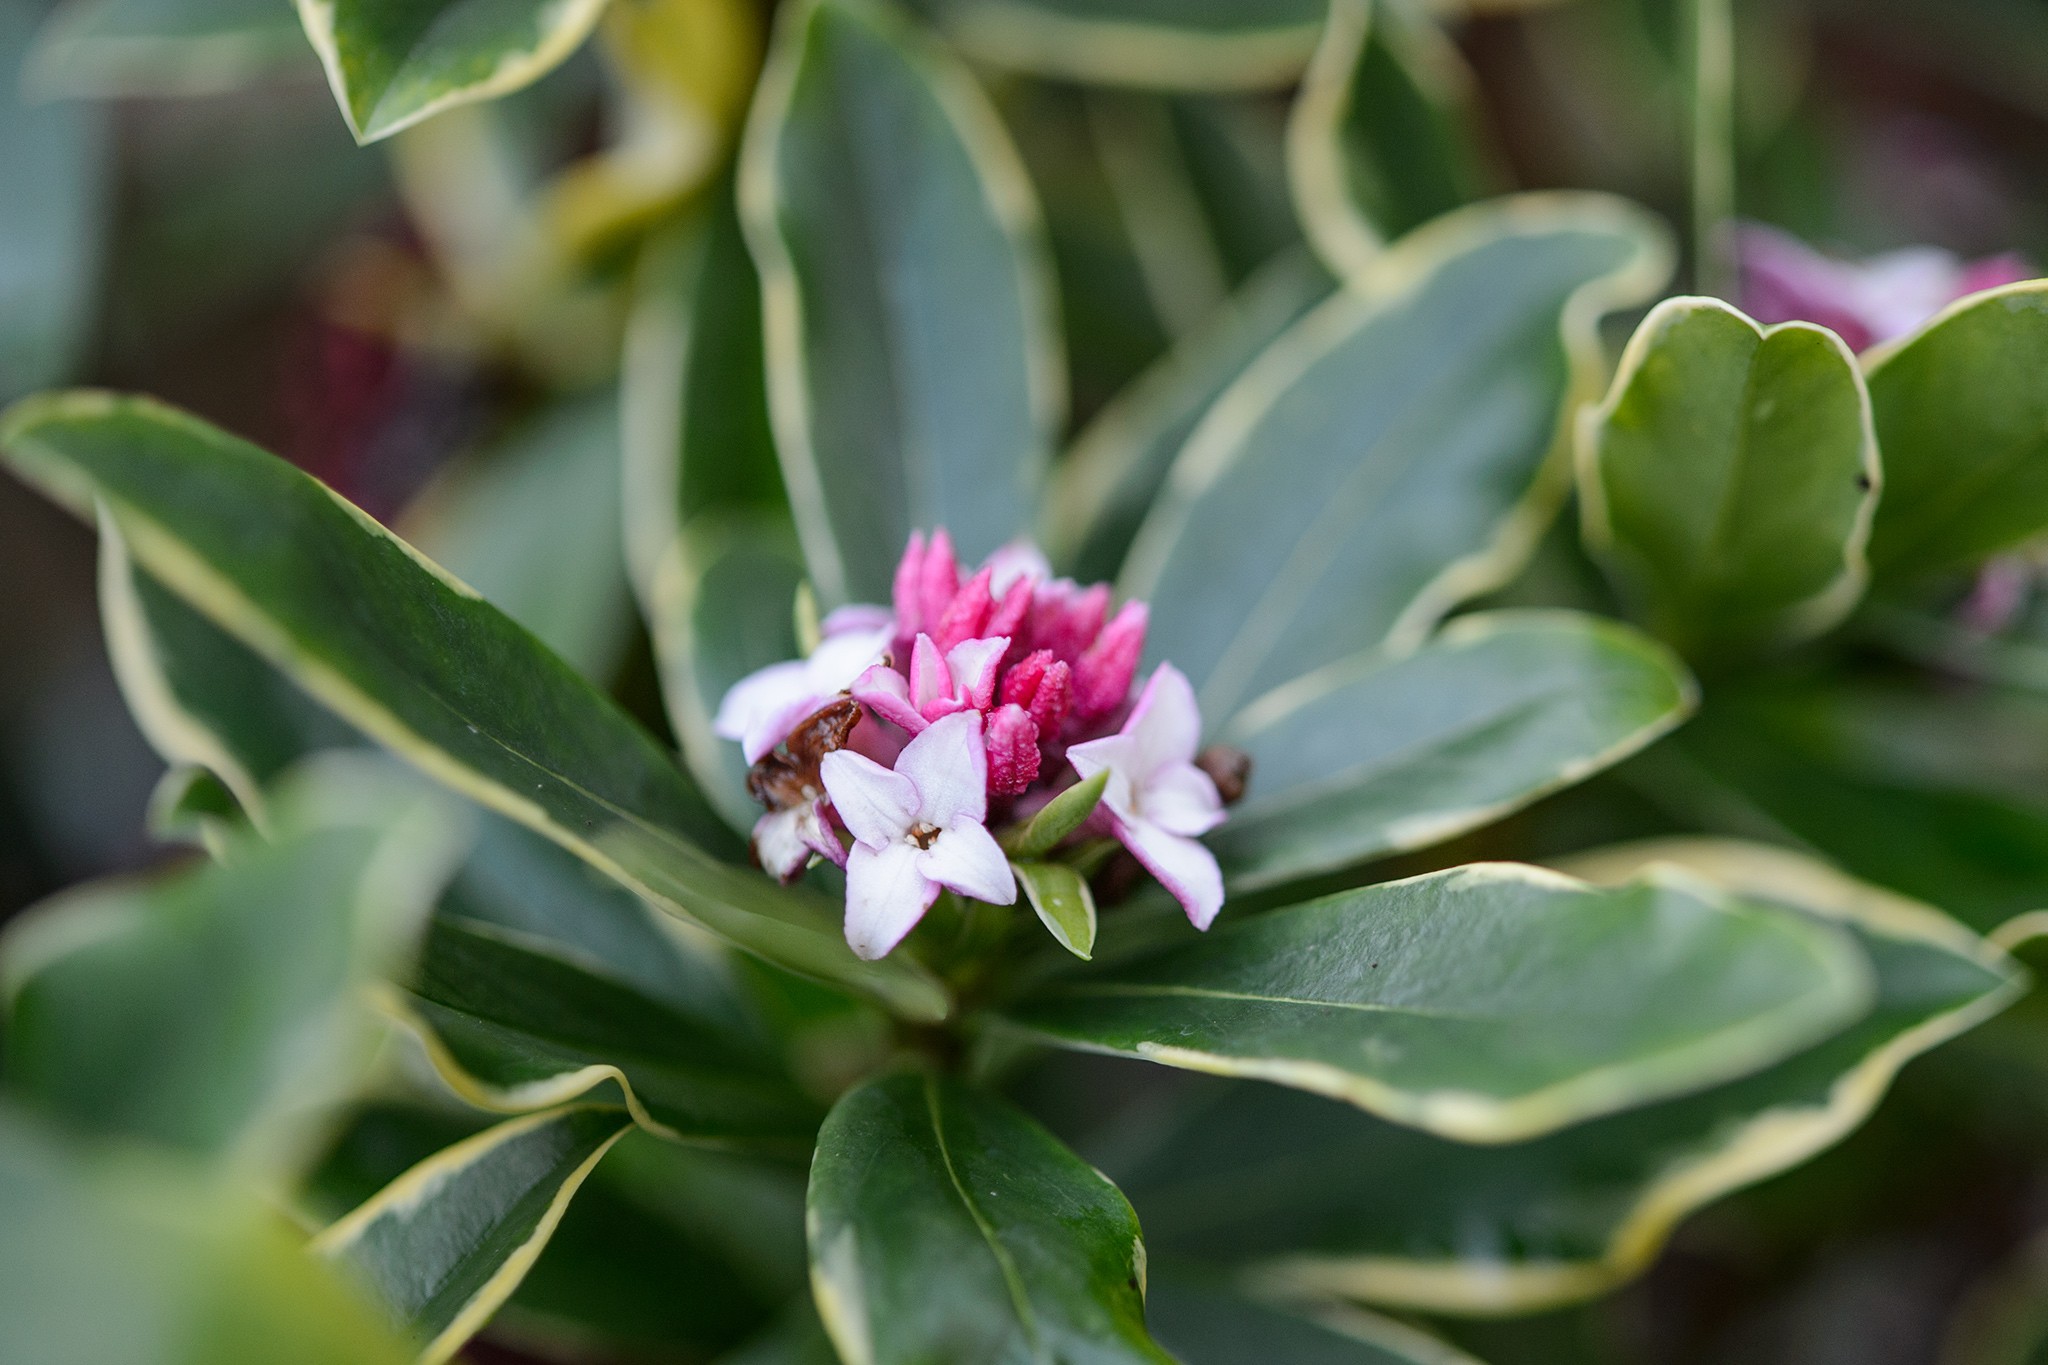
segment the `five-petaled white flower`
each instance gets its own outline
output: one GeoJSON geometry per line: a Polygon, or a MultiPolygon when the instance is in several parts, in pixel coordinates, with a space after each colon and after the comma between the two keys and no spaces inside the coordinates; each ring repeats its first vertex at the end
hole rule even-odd
{"type": "Polygon", "coordinates": [[[933,721],[903,749],[893,771],[844,748],[824,756],[821,775],[837,815],[856,841],[847,860],[846,939],[857,955],[870,961],[887,955],[923,917],[943,887],[988,903],[1012,904],[1017,890],[1005,856],[985,826],[987,766],[980,714],[962,710],[933,721]]]}
{"type": "Polygon", "coordinates": [[[1163,663],[1154,672],[1118,734],[1074,745],[1067,756],[1084,781],[1105,769],[1110,773],[1101,804],[1122,844],[1176,897],[1197,929],[1207,930],[1223,903],[1222,880],[1216,859],[1196,838],[1224,821],[1223,803],[1212,778],[1193,763],[1200,737],[1200,719],[1193,690],[1183,673],[1163,663]]]}

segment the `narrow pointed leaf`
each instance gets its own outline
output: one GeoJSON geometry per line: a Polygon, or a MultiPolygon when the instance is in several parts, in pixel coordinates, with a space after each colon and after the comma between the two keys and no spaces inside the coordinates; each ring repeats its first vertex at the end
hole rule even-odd
{"type": "Polygon", "coordinates": [[[1075,868],[1059,863],[1013,862],[1012,868],[1032,908],[1046,928],[1062,946],[1079,958],[1086,960],[1092,956],[1097,927],[1096,908],[1087,882],[1075,868]]]}
{"type": "Polygon", "coordinates": [[[398,1326],[419,1345],[423,1363],[450,1358],[510,1296],[546,1245],[575,1192],[610,1146],[633,1125],[621,1109],[577,1106],[506,1121],[428,1158],[316,1238],[311,1249],[376,1292],[398,1326]]]}
{"type": "Polygon", "coordinates": [[[1212,402],[1266,346],[1331,291],[1332,282],[1324,270],[1298,249],[1282,254],[1241,286],[1212,319],[1134,381],[1090,422],[1057,467],[1047,497],[1045,537],[1049,552],[1083,582],[1114,578],[1136,530],[1167,477],[1173,459],[1212,402]]]}
{"type": "Polygon", "coordinates": [[[1327,1102],[1255,1086],[1216,1087],[1140,1168],[1121,1172],[1161,1253],[1254,1264],[1262,1287],[1285,1293],[1337,1294],[1426,1312],[1521,1314],[1595,1296],[1642,1271],[1689,1213],[1737,1189],[1797,1165],[1840,1140],[1869,1117],[1903,1064],[1998,1012],[2023,989],[2023,974],[2011,960],[1933,910],[1848,881],[1817,862],[1761,846],[1682,840],[1595,855],[1574,865],[1600,877],[1633,875],[1648,862],[1667,861],[1846,928],[1872,963],[1879,983],[1876,1008],[1851,1028],[1763,1072],[1693,1095],[1591,1122],[1521,1145],[1488,1149],[1449,1142],[1360,1116],[1327,1102]]]}
{"type": "Polygon", "coordinates": [[[1716,299],[1675,299],[1661,304],[1637,330],[1607,399],[1582,419],[1578,456],[1584,538],[1658,633],[1690,652],[1790,642],[1821,633],[1841,620],[1862,592],[1870,520],[1878,504],[1879,460],[1867,393],[1851,352],[1834,333],[1804,323],[1763,328],[1716,299]]]}
{"type": "Polygon", "coordinates": [[[918,0],[919,7],[941,22],[955,41],[982,62],[1064,80],[1157,89],[1258,90],[1289,85],[1307,62],[1323,18],[1323,0],[918,0]]]}
{"type": "Polygon", "coordinates": [[[1890,582],[1963,566],[2038,535],[2048,524],[2048,395],[2035,380],[2048,362],[2048,282],[2036,281],[1995,290],[1960,301],[1912,336],[1864,357],[1887,484],[1871,536],[1870,559],[1879,579],[1890,582]]]}
{"type": "Polygon", "coordinates": [[[796,1090],[765,1045],[736,1026],[718,1000],[700,1002],[694,1010],[650,997],[595,963],[510,930],[444,917],[431,927],[414,988],[389,995],[389,1009],[421,1037],[443,1078],[470,1102],[507,1113],[537,1109],[579,1098],[627,1107],[638,1122],[661,1136],[711,1145],[800,1152],[816,1128],[818,1110],[796,1090]]]}
{"type": "Polygon", "coordinates": [[[901,1074],[866,1083],[840,1099],[821,1132],[806,1206],[813,1289],[826,1326],[843,1359],[877,1365],[902,1365],[943,1360],[949,1365],[993,1365],[1027,1358],[1172,1364],[1144,1331],[1145,1254],[1135,1214],[1111,1183],[1009,1104],[932,1075],[901,1074]]]}
{"type": "Polygon", "coordinates": [[[137,565],[281,670],[332,711],[439,779],[555,840],[661,907],[793,970],[850,985],[911,1014],[940,1015],[947,1006],[938,984],[906,961],[861,964],[839,937],[837,908],[820,896],[781,889],[751,870],[718,861],[706,849],[738,853],[737,842],[667,755],[621,711],[513,622],[350,505],[289,465],[182,414],[144,400],[74,393],[31,400],[0,421],[0,441],[17,473],[81,515],[98,503],[111,512],[137,565]]]}
{"type": "Polygon", "coordinates": [[[1318,254],[1341,278],[1367,272],[1387,243],[1432,218],[1480,198],[1490,178],[1480,147],[1476,79],[1442,31],[1398,0],[1336,0],[1296,102],[1288,131],[1288,160],[1297,213],[1318,254]]]}
{"type": "Polygon", "coordinates": [[[335,756],[279,793],[274,840],[243,831],[229,844],[223,865],[203,864],[151,884],[90,885],[46,904],[12,924],[4,942],[5,1066],[11,1092],[83,1130],[138,1138],[213,1159],[235,1159],[267,1172],[291,1166],[320,1108],[340,1100],[368,1069],[379,1030],[358,997],[375,978],[407,968],[422,921],[460,852],[459,828],[441,796],[373,759],[335,756]]]}
{"type": "Polygon", "coordinates": [[[1013,147],[969,75],[885,8],[867,0],[808,0],[787,8],[746,136],[740,178],[741,213],[763,284],[769,395],[781,462],[814,581],[825,604],[887,600],[891,573],[911,529],[946,526],[967,558],[976,560],[1029,529],[1037,488],[1063,406],[1061,371],[1035,204],[1013,147]]]}
{"type": "Polygon", "coordinates": [[[1328,666],[1246,707],[1217,737],[1253,758],[1247,797],[1208,838],[1233,886],[1246,890],[1436,843],[1491,821],[1624,758],[1665,733],[1692,711],[1696,689],[1682,665],[1660,646],[1614,623],[1569,613],[1504,612],[1458,618],[1412,655],[1369,654],[1328,666]]]}
{"type": "Polygon", "coordinates": [[[302,27],[289,7],[271,0],[75,0],[53,11],[38,34],[29,69],[37,91],[66,98],[119,98],[200,95],[238,89],[266,78],[301,74],[313,64],[302,27]]]}
{"type": "Polygon", "coordinates": [[[1389,1119],[1466,1142],[1507,1143],[1754,1071],[1851,1023],[1870,1006],[1869,971],[1845,936],[1773,907],[1733,899],[1699,883],[1661,876],[1612,890],[1513,864],[1482,864],[1351,891],[1248,919],[1225,920],[1200,942],[1062,978],[1008,1009],[1008,1018],[1055,1043],[1207,1072],[1260,1078],[1338,1098],[1389,1119]]]}
{"type": "Polygon", "coordinates": [[[1664,279],[1669,253],[1660,229],[1640,211],[1601,196],[1524,196],[1447,215],[1382,257],[1371,276],[1312,311],[1269,347],[1216,402],[1179,455],[1165,491],[1141,529],[1121,579],[1125,591],[1152,603],[1150,647],[1155,657],[1173,660],[1195,683],[1205,717],[1216,726],[1257,696],[1327,663],[1384,643],[1411,648],[1454,603],[1501,582],[1522,562],[1562,495],[1561,418],[1599,382],[1600,350],[1592,327],[1603,310],[1640,297],[1664,279]]]}
{"type": "Polygon", "coordinates": [[[172,1365],[402,1365],[413,1358],[367,1298],[303,1253],[301,1241],[270,1208],[244,1191],[194,1178],[188,1169],[131,1154],[125,1162],[96,1159],[9,1109],[0,1117],[0,1313],[10,1365],[128,1362],[172,1365]]]}
{"type": "Polygon", "coordinates": [[[1017,859],[1028,860],[1043,858],[1079,828],[1095,810],[1107,785],[1107,770],[1062,791],[1037,812],[1027,823],[1004,839],[1005,850],[1017,859]]]}
{"type": "Polygon", "coordinates": [[[377,0],[295,0],[306,35],[320,57],[344,117],[359,142],[376,141],[455,105],[494,98],[525,87],[558,65],[579,47],[600,18],[607,0],[412,0],[400,5],[377,0]]]}

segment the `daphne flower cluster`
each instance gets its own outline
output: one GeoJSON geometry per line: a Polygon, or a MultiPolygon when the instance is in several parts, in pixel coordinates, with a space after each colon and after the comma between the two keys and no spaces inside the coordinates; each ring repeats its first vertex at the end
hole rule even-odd
{"type": "Polygon", "coordinates": [[[821,857],[847,870],[847,941],[864,959],[886,956],[915,926],[943,890],[999,905],[1016,901],[1017,884],[992,829],[1025,819],[1066,786],[1106,772],[1103,798],[1081,833],[1114,837],[1178,899],[1197,928],[1207,929],[1224,900],[1218,864],[1198,839],[1225,818],[1217,783],[1196,761],[1201,725],[1192,687],[1170,664],[1160,664],[1133,697],[1147,626],[1146,604],[1128,601],[1112,614],[1110,587],[1054,578],[1042,557],[1026,546],[1001,550],[966,580],[944,529],[913,536],[893,579],[892,609],[853,605],[828,615],[810,657],[761,669],[730,689],[714,722],[718,734],[743,744],[752,794],[767,808],[754,827],[754,854],[764,869],[788,882],[821,857]]]}

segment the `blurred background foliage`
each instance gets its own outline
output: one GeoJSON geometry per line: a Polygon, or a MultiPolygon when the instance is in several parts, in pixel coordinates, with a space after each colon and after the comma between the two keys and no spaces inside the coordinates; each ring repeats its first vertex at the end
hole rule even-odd
{"type": "MultiPolygon", "coordinates": [[[[713,227],[699,261],[678,244],[678,224],[731,213],[727,161],[770,18],[746,0],[689,8],[691,31],[657,0],[617,0],[597,40],[529,89],[356,146],[290,7],[274,0],[179,5],[190,28],[167,34],[151,0],[0,0],[0,402],[60,382],[149,391],[285,455],[427,547],[661,726],[654,666],[630,603],[616,523],[620,353],[660,344],[632,314],[633,287],[751,293],[736,226],[713,227]],[[555,537],[578,556],[530,553],[555,537]]],[[[1911,1067],[1872,1121],[1834,1151],[1693,1217],[1650,1275],[1607,1300],[1538,1318],[1434,1324],[1494,1365],[1877,1365],[1911,1362],[2023,1365],[2048,1283],[2048,1002],[2039,992],[2007,1015],[1911,1067]]],[[[1933,900],[1983,929],[2048,900],[2048,601],[2026,599],[2002,638],[1955,640],[1917,617],[1892,622],[1891,638],[1942,667],[1816,702],[1794,675],[1749,688],[1640,760],[1420,861],[1543,856],[1697,820],[1809,841],[1860,875],[1933,900]]],[[[1738,0],[1735,167],[1738,214],[1856,254],[1918,243],[2048,261],[2048,5],[2038,0],[1738,0]]],[[[1327,287],[1304,248],[1285,180],[1289,75],[1173,91],[1126,79],[1089,85],[995,65],[982,69],[1041,197],[1056,265],[1076,432],[1179,340],[1222,333],[1248,354],[1327,287]]],[[[1561,186],[1613,189],[1682,222],[1689,216],[1684,7],[1670,0],[1571,0],[1551,5],[1477,4],[1446,17],[1452,47],[1436,54],[1467,155],[1433,183],[1390,167],[1382,225],[1401,228],[1476,192],[1561,186]]],[[[163,861],[144,814],[162,767],[121,704],[96,623],[92,535],[13,480],[0,480],[0,918],[77,880],[163,861]]],[[[794,1197],[784,1183],[634,1138],[606,1166],[477,1362],[576,1336],[552,1304],[597,1301],[574,1283],[579,1227],[628,1228],[649,1255],[751,1275],[704,1290],[722,1349],[761,1325],[797,1276],[797,1248],[746,1244],[732,1211],[794,1197]]],[[[336,1211],[460,1132],[404,1109],[366,1114],[314,1181],[336,1211]]],[[[1157,1088],[1163,1106],[1189,1078],[1118,1063],[1053,1062],[1040,1109],[1085,1135],[1089,1098],[1157,1088]]],[[[1548,601],[1591,582],[1568,517],[1505,601],[1548,601]]],[[[613,1284],[620,1314],[654,1311],[660,1295],[613,1284]]],[[[716,439],[766,443],[765,424],[716,439]]]]}

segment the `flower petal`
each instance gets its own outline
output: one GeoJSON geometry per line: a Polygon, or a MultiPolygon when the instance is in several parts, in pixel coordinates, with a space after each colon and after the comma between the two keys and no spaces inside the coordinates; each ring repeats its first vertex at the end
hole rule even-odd
{"type": "Polygon", "coordinates": [[[1201,722],[1194,692],[1186,677],[1170,664],[1161,663],[1148,681],[1122,731],[1136,741],[1140,766],[1132,775],[1135,782],[1144,787],[1151,773],[1168,764],[1189,762],[1194,758],[1200,738],[1201,722]]]}
{"type": "Polygon", "coordinates": [[[923,875],[963,895],[994,904],[1013,904],[1018,890],[1004,853],[988,830],[980,823],[962,820],[945,827],[928,849],[921,850],[918,865],[923,875]]]}
{"type": "Polygon", "coordinates": [[[1212,853],[1198,841],[1169,832],[1149,822],[1118,817],[1116,821],[1118,835],[1125,846],[1181,905],[1196,928],[1206,931],[1222,906],[1224,895],[1220,870],[1212,853]]]}
{"type": "Polygon", "coordinates": [[[885,628],[828,635],[805,662],[809,681],[816,692],[828,696],[847,689],[861,674],[882,657],[889,644],[889,631],[885,628]]]}
{"type": "Polygon", "coordinates": [[[987,766],[980,713],[960,712],[935,721],[907,745],[897,764],[896,774],[914,784],[917,795],[913,818],[944,829],[963,819],[978,823],[985,819],[987,766]]]}
{"type": "Polygon", "coordinates": [[[795,879],[807,866],[813,851],[802,835],[803,813],[809,806],[798,806],[790,809],[765,813],[757,820],[752,833],[751,846],[755,859],[764,871],[786,884],[795,879]]]}
{"type": "Polygon", "coordinates": [[[823,801],[813,800],[798,807],[798,836],[809,849],[843,868],[847,859],[847,851],[826,818],[823,801]]]}
{"type": "Polygon", "coordinates": [[[1083,781],[1106,769],[1111,773],[1101,802],[1112,810],[1132,814],[1136,793],[1133,777],[1142,756],[1135,739],[1124,733],[1073,745],[1067,751],[1067,758],[1083,781]]]}
{"type": "Polygon", "coordinates": [[[998,669],[1010,643],[1006,636],[965,640],[947,653],[947,664],[953,680],[953,695],[977,710],[987,710],[993,701],[998,669]]]}
{"type": "Polygon", "coordinates": [[[951,675],[941,652],[927,634],[919,634],[914,642],[908,674],[910,703],[923,714],[937,702],[951,699],[955,696],[951,675]]]}
{"type": "Polygon", "coordinates": [[[850,854],[847,867],[847,894],[844,929],[847,942],[857,956],[870,961],[886,956],[914,928],[939,894],[940,886],[919,870],[920,850],[910,843],[896,842],[878,850],[859,843],[850,854]]]}
{"type": "Polygon", "coordinates": [[[820,625],[822,638],[831,639],[845,634],[862,633],[877,635],[886,641],[892,631],[893,619],[890,609],[876,605],[855,603],[837,608],[825,615],[820,625]]]}
{"type": "Polygon", "coordinates": [[[991,591],[998,598],[1005,597],[1012,585],[1020,581],[1035,584],[1050,579],[1052,575],[1050,562],[1042,551],[1028,539],[1018,539],[1005,544],[990,555],[982,567],[991,573],[991,591]]]}
{"type": "Polygon", "coordinates": [[[791,661],[766,667],[734,684],[727,692],[714,719],[714,732],[723,738],[741,740],[747,763],[754,763],[777,746],[795,726],[825,701],[811,684],[805,661],[791,661]]]}
{"type": "Polygon", "coordinates": [[[858,754],[843,749],[827,754],[820,764],[820,774],[840,820],[861,844],[879,847],[903,840],[916,816],[919,791],[910,778],[883,767],[858,754]]]}
{"type": "Polygon", "coordinates": [[[881,717],[914,734],[922,730],[927,723],[910,698],[910,687],[903,675],[887,665],[878,664],[868,669],[856,679],[852,687],[853,696],[881,717]]]}
{"type": "Polygon", "coordinates": [[[1141,817],[1174,834],[1193,836],[1205,833],[1221,824],[1225,818],[1222,800],[1213,779],[1193,764],[1170,764],[1155,771],[1148,780],[1139,800],[1141,817]]]}

